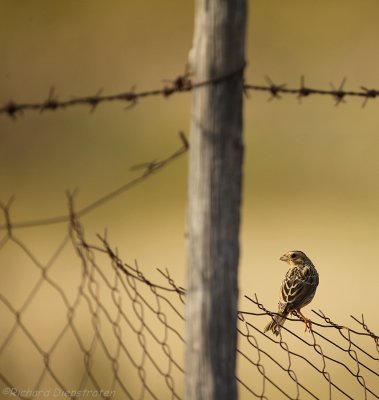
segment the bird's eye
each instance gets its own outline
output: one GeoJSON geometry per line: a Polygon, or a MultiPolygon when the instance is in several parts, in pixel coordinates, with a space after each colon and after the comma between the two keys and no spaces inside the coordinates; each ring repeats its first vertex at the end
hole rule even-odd
{"type": "Polygon", "coordinates": [[[297,257],[296,253],[292,253],[291,256],[292,259],[295,259],[297,257]]]}

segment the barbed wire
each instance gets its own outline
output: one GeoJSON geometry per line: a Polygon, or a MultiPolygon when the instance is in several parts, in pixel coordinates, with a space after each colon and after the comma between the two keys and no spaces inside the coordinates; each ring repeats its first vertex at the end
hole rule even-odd
{"type": "Polygon", "coordinates": [[[346,97],[358,97],[363,99],[362,107],[366,106],[368,100],[377,98],[379,94],[379,89],[370,89],[362,85],[359,90],[345,90],[346,78],[343,78],[339,86],[335,87],[334,83],[329,83],[330,89],[313,88],[305,85],[305,77],[301,75],[299,87],[288,88],[286,84],[275,84],[270,77],[265,77],[267,84],[265,85],[261,85],[245,84],[244,87],[246,95],[249,91],[268,92],[270,95],[268,101],[275,99],[282,99],[281,95],[295,95],[301,103],[302,98],[303,99],[313,95],[328,96],[334,99],[336,105],[346,102],[346,97]]]}
{"type": "Polygon", "coordinates": [[[66,109],[82,105],[89,107],[92,113],[98,105],[111,102],[123,102],[128,104],[127,109],[136,105],[138,101],[144,98],[155,97],[162,97],[166,98],[176,93],[180,93],[189,92],[195,89],[210,85],[214,85],[223,82],[241,74],[245,66],[219,77],[199,82],[192,82],[190,78],[191,74],[186,72],[172,80],[168,80],[169,84],[157,89],[136,92],[134,87],[130,90],[115,94],[109,95],[102,95],[103,89],[99,90],[95,95],[85,96],[81,96],[61,101],[59,100],[54,87],[50,88],[47,99],[41,102],[27,103],[18,103],[12,100],[0,108],[0,114],[7,115],[13,119],[23,114],[24,111],[36,111],[41,113],[45,111],[54,111],[66,109]]]}
{"type": "MultiPolygon", "coordinates": [[[[243,68],[224,76],[200,82],[192,82],[190,74],[185,73],[168,82],[169,84],[157,89],[136,92],[134,86],[131,90],[109,95],[102,95],[103,90],[99,90],[95,95],[81,96],[65,100],[59,100],[54,87],[50,89],[47,99],[41,102],[25,103],[20,103],[10,100],[2,107],[0,107],[0,115],[6,115],[14,119],[22,115],[26,111],[35,111],[39,112],[63,110],[77,106],[85,106],[89,107],[92,113],[98,105],[111,102],[123,102],[128,104],[127,109],[135,106],[142,98],[156,97],[160,96],[166,98],[178,93],[190,92],[198,88],[219,83],[232,78],[242,72],[243,68]]],[[[268,100],[281,99],[283,95],[295,95],[299,101],[305,98],[316,95],[330,97],[334,99],[336,105],[346,101],[346,98],[351,97],[363,98],[362,108],[366,106],[369,99],[376,99],[379,95],[379,89],[365,87],[361,85],[360,90],[347,90],[344,88],[346,83],[345,77],[337,88],[333,83],[329,83],[330,89],[313,88],[309,86],[305,85],[305,78],[301,75],[299,87],[290,87],[286,84],[276,84],[268,77],[266,77],[266,84],[261,85],[248,83],[244,83],[244,91],[247,97],[251,91],[260,92],[267,92],[269,96],[268,100]]]]}
{"type": "MultiPolygon", "coordinates": [[[[179,158],[187,152],[189,148],[189,143],[184,133],[180,131],[178,134],[181,144],[179,148],[168,156],[163,159],[139,164],[131,167],[131,170],[142,170],[139,176],[129,181],[120,187],[95,200],[77,211],[77,216],[82,217],[90,213],[99,207],[107,203],[127,191],[140,184],[157,172],[161,170],[168,165],[179,158]]],[[[50,225],[64,223],[68,221],[70,217],[69,215],[60,215],[48,218],[28,220],[16,222],[10,221],[10,207],[16,196],[12,196],[6,204],[0,203],[0,206],[4,212],[5,223],[0,225],[0,231],[5,230],[11,233],[14,229],[28,228],[45,225],[50,225]]]]}

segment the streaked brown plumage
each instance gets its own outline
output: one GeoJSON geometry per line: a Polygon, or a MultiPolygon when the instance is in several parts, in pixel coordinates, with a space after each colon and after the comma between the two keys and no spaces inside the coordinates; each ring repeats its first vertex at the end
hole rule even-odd
{"type": "Polygon", "coordinates": [[[303,319],[305,323],[305,330],[311,329],[311,320],[306,317],[301,313],[301,309],[311,302],[315,294],[319,281],[319,277],[316,268],[308,257],[301,251],[290,251],[282,256],[280,260],[287,262],[290,267],[281,286],[278,308],[278,315],[273,316],[271,321],[265,328],[264,332],[271,330],[275,335],[279,334],[281,327],[284,323],[287,315],[296,311],[303,319]]]}

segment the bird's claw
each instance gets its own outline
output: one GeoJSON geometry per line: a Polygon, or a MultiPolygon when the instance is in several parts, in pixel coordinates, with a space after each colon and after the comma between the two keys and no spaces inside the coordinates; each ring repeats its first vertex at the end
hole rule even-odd
{"type": "Polygon", "coordinates": [[[310,333],[312,329],[312,321],[309,319],[304,319],[305,327],[305,332],[309,331],[310,333]]]}

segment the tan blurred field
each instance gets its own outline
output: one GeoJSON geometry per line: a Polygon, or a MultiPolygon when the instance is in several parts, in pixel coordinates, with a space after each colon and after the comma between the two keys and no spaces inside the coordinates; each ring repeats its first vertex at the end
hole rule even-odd
{"type": "MultiPolygon", "coordinates": [[[[336,107],[331,98],[313,97],[303,99],[300,105],[295,96],[267,102],[267,94],[251,93],[245,104],[245,130],[244,191],[242,215],[240,280],[241,308],[245,310],[252,306],[243,296],[256,294],[270,310],[276,307],[279,286],[286,270],[278,258],[287,250],[302,249],[313,260],[320,273],[320,287],[310,308],[322,310],[335,321],[347,325],[355,325],[350,316],[363,314],[372,331],[379,331],[377,312],[379,205],[379,125],[377,100],[369,101],[364,109],[360,99],[351,99],[336,107]]],[[[101,87],[106,94],[125,91],[135,86],[137,90],[160,87],[183,72],[191,43],[193,20],[193,2],[179,0],[143,1],[116,0],[109,2],[94,0],[55,2],[44,0],[25,2],[0,0],[0,105],[9,101],[29,102],[45,100],[52,86],[59,99],[95,94],[101,87]]],[[[29,112],[15,120],[0,116],[0,200],[4,202],[14,193],[16,199],[10,210],[13,222],[65,214],[67,210],[66,189],[80,188],[76,203],[79,208],[120,186],[138,174],[129,169],[133,165],[167,156],[180,146],[177,136],[179,130],[189,133],[191,94],[181,94],[166,98],[143,99],[128,111],[122,103],[100,105],[93,114],[85,107],[42,113],[29,112]]],[[[379,54],[377,50],[379,2],[375,1],[271,1],[250,2],[246,78],[248,83],[262,83],[266,74],[276,83],[298,86],[302,74],[309,87],[329,88],[329,81],[337,85],[347,76],[347,88],[378,87],[379,54]]],[[[159,280],[155,268],[167,268],[178,285],[185,286],[186,243],[185,239],[187,160],[186,155],[145,182],[88,215],[81,221],[91,242],[107,228],[110,242],[119,248],[126,262],[133,263],[135,258],[147,276],[159,280]]],[[[0,252],[0,293],[19,308],[39,276],[38,271],[15,246],[7,245],[0,252]]],[[[66,318],[65,310],[45,287],[25,314],[28,324],[46,346],[55,335],[54,326],[66,318]]],[[[44,364],[19,335],[0,357],[0,370],[18,379],[18,385],[26,387],[34,382],[30,374],[44,364]]],[[[16,230],[16,234],[43,264],[47,262],[64,236],[66,227],[62,225],[16,230]]],[[[70,297],[76,295],[80,263],[69,247],[53,266],[52,273],[70,297]]],[[[70,353],[70,339],[57,356],[64,379],[75,381],[74,366],[81,362],[80,353],[70,353]]],[[[13,320],[3,305],[0,310],[2,341],[13,320]]],[[[83,336],[91,328],[83,312],[83,336]]]]}

